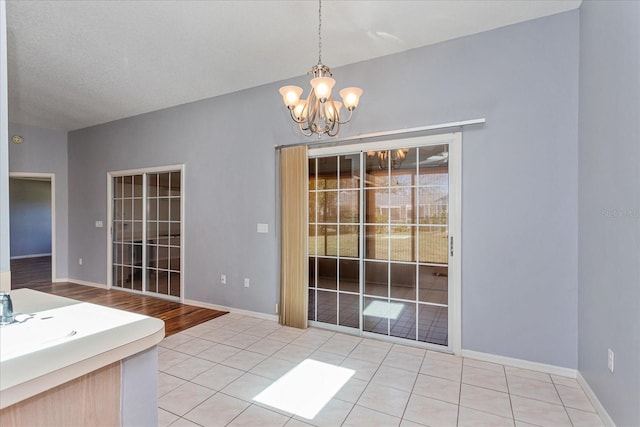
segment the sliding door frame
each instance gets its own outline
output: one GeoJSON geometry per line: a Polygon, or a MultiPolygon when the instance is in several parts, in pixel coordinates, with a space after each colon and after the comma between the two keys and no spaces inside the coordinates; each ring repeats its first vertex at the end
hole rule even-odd
{"type": "MultiPolygon", "coordinates": [[[[449,243],[448,247],[449,257],[448,320],[449,337],[447,346],[433,344],[382,335],[376,333],[363,331],[362,318],[362,291],[360,298],[360,335],[393,342],[399,342],[442,351],[445,350],[457,355],[461,355],[461,257],[462,179],[462,132],[455,132],[433,135],[350,144],[314,148],[310,148],[308,156],[310,159],[324,156],[352,154],[371,151],[388,150],[447,144],[449,148],[449,243]]],[[[310,325],[317,326],[348,333],[353,333],[353,329],[314,321],[310,325]]],[[[360,244],[361,258],[363,248],[360,244]]],[[[361,196],[361,211],[362,209],[362,194],[361,196]]],[[[365,173],[363,168],[360,173],[365,173]]],[[[359,277],[362,278],[362,270],[359,277]]]]}
{"type": "MultiPolygon", "coordinates": [[[[135,291],[124,288],[113,286],[113,254],[112,250],[113,246],[113,179],[120,176],[139,175],[157,173],[180,172],[181,177],[180,188],[180,233],[181,238],[180,247],[180,293],[179,302],[184,303],[185,263],[185,196],[185,164],[172,165],[134,169],[114,171],[107,172],[107,229],[107,289],[116,289],[143,295],[152,295],[152,296],[165,299],[176,300],[176,298],[157,293],[148,292],[144,287],[142,292],[135,291]]],[[[146,265],[147,257],[146,250],[143,250],[143,265],[146,265]]],[[[143,229],[146,234],[146,215],[143,229]]]]}

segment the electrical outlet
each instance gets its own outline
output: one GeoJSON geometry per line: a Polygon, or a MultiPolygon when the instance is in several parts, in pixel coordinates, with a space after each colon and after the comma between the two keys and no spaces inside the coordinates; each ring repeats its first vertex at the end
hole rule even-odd
{"type": "Polygon", "coordinates": [[[614,371],[614,352],[610,349],[608,349],[608,368],[611,373],[615,372],[614,371]]]}
{"type": "Polygon", "coordinates": [[[276,302],[275,307],[275,313],[278,314],[279,314],[279,306],[276,302]]]}
{"type": "Polygon", "coordinates": [[[80,257],[78,261],[79,265],[83,265],[83,259],[81,258],[80,257]]]}
{"type": "Polygon", "coordinates": [[[248,278],[244,278],[244,286],[245,288],[249,288],[250,286],[250,279],[248,278]]]}
{"type": "Polygon", "coordinates": [[[220,277],[220,282],[221,284],[225,284],[227,283],[227,279],[225,274],[222,274],[220,277]]]}

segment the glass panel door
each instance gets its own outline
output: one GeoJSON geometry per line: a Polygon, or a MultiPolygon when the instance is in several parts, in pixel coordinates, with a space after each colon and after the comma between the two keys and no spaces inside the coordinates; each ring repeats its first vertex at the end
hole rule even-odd
{"type": "Polygon", "coordinates": [[[181,170],[143,173],[132,175],[116,176],[112,178],[112,285],[116,287],[144,293],[151,293],[174,299],[181,298],[181,205],[181,170]]]}
{"type": "Polygon", "coordinates": [[[449,144],[439,144],[414,147],[386,149],[343,155],[329,155],[309,159],[309,319],[317,322],[360,329],[360,331],[444,346],[448,345],[449,303],[449,144]]]}

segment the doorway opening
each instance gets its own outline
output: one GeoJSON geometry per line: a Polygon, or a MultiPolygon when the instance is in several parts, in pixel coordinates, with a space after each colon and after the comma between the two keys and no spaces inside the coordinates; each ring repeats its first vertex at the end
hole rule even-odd
{"type": "Polygon", "coordinates": [[[56,276],[55,201],[55,174],[45,173],[9,173],[10,252],[11,284],[12,289],[26,287],[37,284],[54,282],[56,276]]]}

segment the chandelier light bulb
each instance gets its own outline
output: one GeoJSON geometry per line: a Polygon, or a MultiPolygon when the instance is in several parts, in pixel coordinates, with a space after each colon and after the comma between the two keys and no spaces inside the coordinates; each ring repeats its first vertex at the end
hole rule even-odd
{"type": "Polygon", "coordinates": [[[335,101],[331,101],[333,102],[326,102],[325,105],[325,114],[328,120],[333,121],[339,121],[340,117],[339,111],[343,104],[341,102],[335,101]]]}
{"type": "Polygon", "coordinates": [[[301,99],[296,105],[293,110],[293,114],[294,116],[297,120],[301,120],[306,109],[307,100],[305,99],[301,99]]]}
{"type": "Polygon", "coordinates": [[[349,88],[342,89],[339,93],[343,100],[345,108],[349,111],[354,110],[358,105],[360,97],[363,93],[362,89],[355,87],[347,87],[349,88]]]}
{"type": "Polygon", "coordinates": [[[283,86],[279,91],[283,98],[284,104],[289,108],[293,108],[298,104],[300,96],[304,90],[297,86],[283,86]]]}
{"type": "Polygon", "coordinates": [[[316,77],[310,81],[316,96],[321,102],[325,102],[331,95],[332,88],[335,84],[335,80],[330,77],[316,77]]]}

